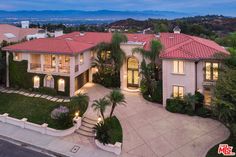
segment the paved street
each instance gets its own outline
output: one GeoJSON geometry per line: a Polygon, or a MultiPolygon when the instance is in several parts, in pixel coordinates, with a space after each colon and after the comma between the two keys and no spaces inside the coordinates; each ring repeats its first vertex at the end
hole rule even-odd
{"type": "Polygon", "coordinates": [[[1,140],[0,141],[0,157],[50,157],[48,156],[38,152],[36,152],[32,150],[27,149],[21,146],[15,145],[11,143],[1,140]]]}

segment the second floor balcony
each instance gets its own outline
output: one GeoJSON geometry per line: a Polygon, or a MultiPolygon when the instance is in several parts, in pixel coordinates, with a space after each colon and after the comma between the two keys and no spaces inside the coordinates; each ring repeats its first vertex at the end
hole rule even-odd
{"type": "Polygon", "coordinates": [[[32,72],[52,73],[69,74],[70,72],[70,58],[66,56],[61,55],[55,56],[57,55],[45,55],[35,54],[31,54],[30,57],[29,61],[28,59],[29,65],[28,70],[32,72]]]}

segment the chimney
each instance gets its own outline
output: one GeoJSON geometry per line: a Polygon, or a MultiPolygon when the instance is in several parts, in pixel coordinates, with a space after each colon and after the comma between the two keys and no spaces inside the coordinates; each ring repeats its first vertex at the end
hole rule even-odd
{"type": "Polygon", "coordinates": [[[54,32],[54,36],[57,37],[64,35],[63,34],[63,30],[55,30],[54,32]]]}
{"type": "Polygon", "coordinates": [[[181,32],[181,30],[179,26],[175,26],[177,27],[174,27],[173,32],[176,34],[180,34],[181,32]]]}
{"type": "Polygon", "coordinates": [[[29,28],[29,21],[21,21],[21,28],[29,28]]]}

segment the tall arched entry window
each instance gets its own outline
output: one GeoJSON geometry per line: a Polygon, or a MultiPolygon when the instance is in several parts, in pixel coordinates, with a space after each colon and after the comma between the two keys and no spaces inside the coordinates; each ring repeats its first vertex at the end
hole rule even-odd
{"type": "Polygon", "coordinates": [[[129,59],[128,57],[127,66],[127,87],[134,87],[138,88],[139,84],[139,64],[138,60],[134,57],[130,57],[129,59]]]}
{"type": "Polygon", "coordinates": [[[54,78],[50,75],[46,75],[44,79],[44,87],[54,88],[54,78]]]}

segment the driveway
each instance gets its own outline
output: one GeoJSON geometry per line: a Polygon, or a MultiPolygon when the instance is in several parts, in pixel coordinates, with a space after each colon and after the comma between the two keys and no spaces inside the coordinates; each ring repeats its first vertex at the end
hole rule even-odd
{"type": "MultiPolygon", "coordinates": [[[[124,157],[163,157],[161,156],[170,157],[203,157],[211,147],[227,138],[229,136],[229,132],[227,128],[216,120],[194,116],[193,117],[180,114],[174,114],[167,111],[159,104],[151,103],[143,99],[140,93],[132,93],[124,91],[127,103],[126,106],[118,106],[115,111],[115,114],[121,122],[123,130],[123,148],[121,156],[124,157]]],[[[82,89],[83,92],[87,92],[90,97],[90,106],[93,100],[100,98],[109,93],[110,90],[101,86],[96,84],[88,83],[82,89]]],[[[95,117],[98,115],[90,107],[86,113],[86,116],[91,117],[95,117]]],[[[111,110],[109,108],[106,114],[111,110]]]]}

